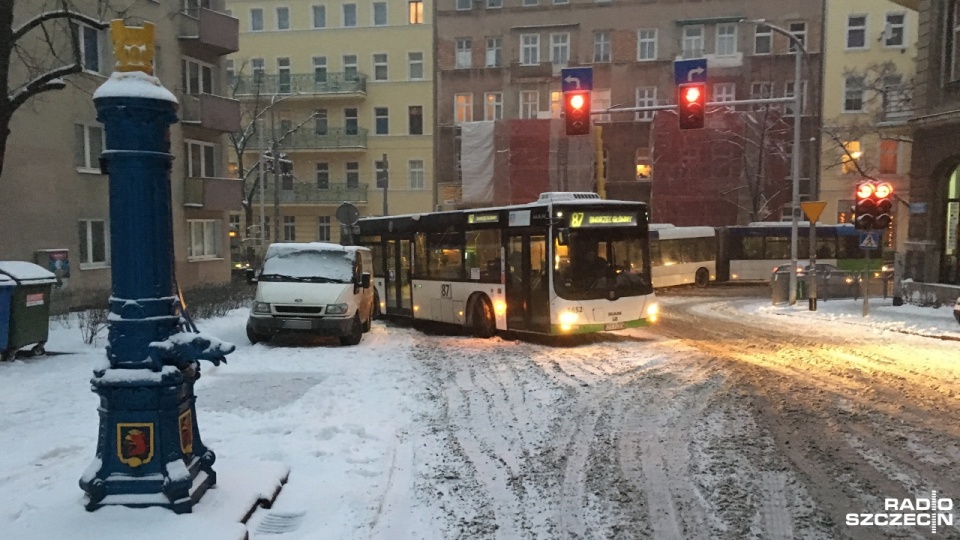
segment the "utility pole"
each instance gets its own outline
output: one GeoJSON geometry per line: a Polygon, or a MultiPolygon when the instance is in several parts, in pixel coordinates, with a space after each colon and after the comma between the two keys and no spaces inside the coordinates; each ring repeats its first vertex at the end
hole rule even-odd
{"type": "Polygon", "coordinates": [[[382,165],[383,169],[382,176],[383,200],[383,215],[385,216],[389,215],[388,210],[388,197],[389,175],[389,171],[387,154],[382,154],[382,165]]]}

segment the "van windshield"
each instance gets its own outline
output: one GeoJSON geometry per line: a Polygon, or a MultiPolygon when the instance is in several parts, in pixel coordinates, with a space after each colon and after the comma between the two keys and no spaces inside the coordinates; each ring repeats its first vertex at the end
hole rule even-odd
{"type": "Polygon", "coordinates": [[[304,250],[281,253],[266,259],[259,280],[264,281],[286,281],[336,283],[349,283],[353,281],[354,267],[353,253],[339,251],[327,251],[304,250]]]}

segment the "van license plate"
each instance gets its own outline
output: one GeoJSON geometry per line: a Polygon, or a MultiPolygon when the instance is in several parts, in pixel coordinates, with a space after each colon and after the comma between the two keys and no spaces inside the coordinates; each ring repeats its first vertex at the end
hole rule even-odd
{"type": "Polygon", "coordinates": [[[605,324],[605,325],[604,329],[609,331],[612,330],[618,330],[623,329],[625,328],[625,324],[621,322],[616,322],[618,323],[611,323],[605,324]]]}
{"type": "Polygon", "coordinates": [[[307,330],[312,329],[312,321],[308,320],[284,320],[284,328],[290,329],[307,330]]]}

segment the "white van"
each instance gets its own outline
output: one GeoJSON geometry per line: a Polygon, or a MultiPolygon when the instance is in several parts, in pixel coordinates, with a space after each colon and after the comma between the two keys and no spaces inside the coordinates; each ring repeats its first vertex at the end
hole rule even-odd
{"type": "Polygon", "coordinates": [[[357,345],[361,340],[362,334],[370,329],[374,306],[373,289],[370,282],[373,265],[369,248],[318,242],[307,243],[276,243],[269,246],[260,273],[249,281],[257,284],[257,289],[246,328],[247,335],[251,343],[266,342],[279,333],[307,333],[319,336],[338,336],[342,345],[357,345]]]}

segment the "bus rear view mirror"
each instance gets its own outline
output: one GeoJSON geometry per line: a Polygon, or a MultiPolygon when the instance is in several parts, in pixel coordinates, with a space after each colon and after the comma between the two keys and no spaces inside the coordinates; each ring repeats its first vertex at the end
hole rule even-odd
{"type": "Polygon", "coordinates": [[[569,229],[565,228],[558,228],[556,231],[556,237],[558,245],[564,246],[568,245],[569,241],[569,233],[570,235],[569,229]]]}

